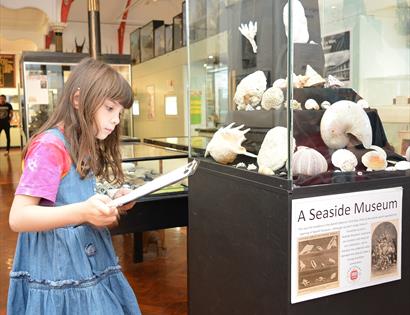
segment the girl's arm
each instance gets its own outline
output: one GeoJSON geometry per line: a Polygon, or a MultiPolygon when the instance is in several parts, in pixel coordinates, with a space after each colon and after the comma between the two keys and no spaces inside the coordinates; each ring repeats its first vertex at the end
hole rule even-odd
{"type": "Polygon", "coordinates": [[[86,201],[63,206],[53,207],[39,206],[40,198],[26,195],[16,195],[11,208],[9,218],[9,224],[12,230],[16,232],[23,232],[44,231],[68,225],[75,225],[85,223],[89,223],[98,226],[106,226],[114,223],[117,219],[118,212],[117,208],[110,208],[107,204],[111,199],[106,196],[97,194],[91,197],[86,201]]]}

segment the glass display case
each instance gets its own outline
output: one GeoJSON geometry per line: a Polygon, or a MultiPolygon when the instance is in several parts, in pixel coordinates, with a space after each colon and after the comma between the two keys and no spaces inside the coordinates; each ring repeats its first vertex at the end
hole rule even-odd
{"type": "MultiPolygon", "coordinates": [[[[20,60],[24,95],[24,100],[22,103],[22,126],[27,139],[46,121],[57,105],[58,99],[61,94],[64,84],[73,68],[82,59],[89,56],[85,54],[69,53],[24,52],[20,60]]],[[[108,63],[122,75],[131,85],[130,62],[130,55],[103,55],[102,60],[108,63]]],[[[126,109],[121,124],[122,134],[126,136],[132,136],[132,114],[130,109],[126,109]]]]}
{"type": "Polygon", "coordinates": [[[385,309],[399,313],[409,308],[408,291],[410,280],[405,276],[410,270],[410,252],[403,242],[410,236],[410,152],[408,139],[410,126],[410,91],[409,6],[404,1],[320,0],[228,0],[224,1],[187,1],[188,20],[189,130],[191,137],[190,155],[201,162],[189,182],[188,303],[191,314],[273,314],[300,315],[324,313],[347,314],[353,309],[356,314],[383,314],[385,309]],[[215,131],[205,150],[205,156],[194,150],[193,138],[206,131],[215,131]]]}
{"type": "Polygon", "coordinates": [[[188,1],[190,39],[188,43],[190,83],[190,132],[194,137],[201,131],[234,125],[215,135],[214,144],[219,147],[227,143],[220,134],[228,134],[237,140],[229,140],[236,159],[222,159],[218,163],[236,166],[242,160],[256,172],[287,180],[292,187],[331,183],[348,174],[358,180],[369,179],[374,177],[403,175],[403,169],[407,169],[410,121],[410,66],[408,19],[403,12],[408,9],[399,4],[392,7],[382,0],[378,5],[358,1],[337,1],[333,3],[321,0],[309,1],[249,1],[234,0],[230,1],[188,1]],[[243,155],[240,140],[243,135],[247,139],[241,144],[248,152],[258,156],[243,155]],[[246,134],[234,126],[244,125],[242,130],[251,129],[246,134]]]}

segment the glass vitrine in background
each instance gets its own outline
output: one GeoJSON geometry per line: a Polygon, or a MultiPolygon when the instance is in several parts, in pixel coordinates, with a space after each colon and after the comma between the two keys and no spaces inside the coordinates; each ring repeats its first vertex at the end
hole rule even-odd
{"type": "MultiPolygon", "coordinates": [[[[22,120],[23,130],[27,139],[32,136],[49,117],[54,110],[62,91],[64,85],[71,71],[80,60],[88,56],[84,54],[60,53],[36,52],[24,52],[21,58],[21,63],[24,97],[22,104],[22,120]]],[[[131,84],[130,63],[130,55],[103,55],[102,60],[108,63],[115,69],[131,84]]],[[[126,109],[121,124],[122,134],[125,136],[132,136],[132,120],[131,109],[126,109]]]]}

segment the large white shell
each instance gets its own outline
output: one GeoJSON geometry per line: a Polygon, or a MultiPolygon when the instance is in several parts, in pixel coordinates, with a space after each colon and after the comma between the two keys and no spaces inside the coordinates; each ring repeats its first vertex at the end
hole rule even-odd
{"type": "MultiPolygon", "coordinates": [[[[298,0],[292,2],[292,16],[293,38],[294,43],[307,43],[309,39],[309,35],[307,21],[304,8],[302,3],[298,0]]],[[[288,37],[288,3],[285,4],[283,11],[283,24],[284,22],[286,36],[288,37]]]]}
{"type": "Polygon", "coordinates": [[[364,99],[360,99],[357,103],[359,105],[363,108],[366,109],[364,108],[368,108],[370,107],[368,102],[364,99]]]}
{"type": "Polygon", "coordinates": [[[276,80],[275,80],[272,86],[273,86],[283,89],[287,87],[287,83],[285,79],[281,78],[280,78],[276,80]]]}
{"type": "Polygon", "coordinates": [[[239,108],[243,109],[249,104],[254,107],[258,105],[260,102],[263,94],[266,89],[267,84],[267,80],[264,72],[258,70],[242,79],[238,85],[233,99],[234,102],[239,108]]]}
{"type": "Polygon", "coordinates": [[[405,154],[406,160],[409,161],[410,161],[410,146],[408,147],[407,148],[405,154]]]}
{"type": "Polygon", "coordinates": [[[293,175],[301,175],[314,176],[321,173],[326,172],[328,168],[327,162],[323,155],[319,152],[314,149],[307,147],[302,146],[293,154],[292,163],[292,169],[293,175]]]}
{"type": "Polygon", "coordinates": [[[284,95],[283,91],[279,88],[274,86],[272,86],[265,91],[262,97],[262,101],[261,103],[262,107],[266,110],[275,109],[279,109],[281,106],[284,100],[284,95]]]}
{"type": "Polygon", "coordinates": [[[339,149],[333,153],[331,157],[331,161],[334,166],[341,169],[341,171],[347,172],[352,171],[354,171],[358,163],[358,161],[356,157],[351,151],[344,149],[339,149]]]}
{"type": "Polygon", "coordinates": [[[322,139],[329,148],[335,149],[344,148],[349,143],[351,135],[357,138],[362,143],[365,148],[369,148],[372,143],[372,130],[369,118],[364,110],[357,104],[353,102],[344,100],[335,103],[326,110],[321,120],[320,129],[322,139]]]}
{"type": "MultiPolygon", "coordinates": [[[[257,160],[259,169],[263,169],[268,168],[275,171],[284,166],[288,158],[288,148],[287,139],[288,133],[287,128],[278,126],[273,128],[269,130],[265,136],[258,154],[257,160]]],[[[294,137],[291,150],[293,151],[295,147],[296,143],[294,137]]]]}
{"type": "Polygon", "coordinates": [[[319,86],[325,83],[325,79],[320,75],[309,65],[307,65],[306,68],[305,76],[307,77],[307,81],[305,82],[304,86],[307,87],[319,86]]]}
{"type": "Polygon", "coordinates": [[[243,154],[252,156],[252,154],[248,153],[245,148],[241,146],[242,142],[246,139],[244,135],[251,129],[241,130],[244,126],[242,125],[233,128],[234,123],[233,123],[224,128],[220,128],[213,136],[213,137],[206,147],[205,157],[210,154],[214,160],[222,164],[227,164],[233,162],[238,154],[243,154]]]}

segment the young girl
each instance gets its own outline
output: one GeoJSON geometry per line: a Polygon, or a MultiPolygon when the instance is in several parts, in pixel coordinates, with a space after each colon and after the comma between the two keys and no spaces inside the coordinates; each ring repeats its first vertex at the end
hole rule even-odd
{"type": "Polygon", "coordinates": [[[87,57],[77,65],[66,83],[59,104],[49,119],[28,143],[24,151],[24,168],[10,212],[9,223],[14,231],[20,232],[10,281],[8,300],[8,315],[27,314],[141,314],[134,293],[120,270],[107,226],[116,222],[119,209],[110,207],[110,197],[95,194],[95,176],[111,181],[122,182],[123,178],[119,148],[119,130],[118,126],[123,108],[130,108],[133,101],[132,91],[127,82],[112,67],[87,57]]]}

